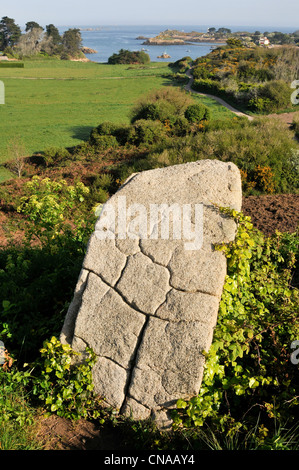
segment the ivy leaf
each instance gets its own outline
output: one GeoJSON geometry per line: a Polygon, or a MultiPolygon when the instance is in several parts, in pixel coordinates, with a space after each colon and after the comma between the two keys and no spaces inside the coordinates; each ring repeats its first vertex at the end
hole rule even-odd
{"type": "Polygon", "coordinates": [[[180,398],[177,402],[177,407],[180,409],[184,409],[188,406],[187,402],[181,399],[180,398]]]}
{"type": "Polygon", "coordinates": [[[259,386],[259,382],[253,377],[252,376],[249,380],[249,387],[251,388],[255,388],[259,386]]]}

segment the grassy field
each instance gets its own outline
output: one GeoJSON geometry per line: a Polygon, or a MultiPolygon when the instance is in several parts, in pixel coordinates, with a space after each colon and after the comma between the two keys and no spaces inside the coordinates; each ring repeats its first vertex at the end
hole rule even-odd
{"type": "MultiPolygon", "coordinates": [[[[4,162],[11,158],[8,149],[13,139],[18,139],[23,145],[28,155],[36,152],[40,152],[50,147],[63,147],[74,146],[89,136],[90,130],[101,122],[107,120],[119,123],[127,123],[129,119],[129,113],[135,101],[142,95],[153,89],[171,85],[171,79],[164,77],[171,72],[166,63],[152,63],[147,66],[114,65],[51,60],[25,61],[25,68],[5,69],[0,69],[0,78],[5,84],[5,105],[0,106],[1,129],[0,150],[0,162],[4,162]]],[[[204,103],[211,106],[214,118],[222,118],[231,117],[231,113],[211,99],[203,98],[204,103]]],[[[0,182],[11,176],[7,170],[0,168],[0,182]]]]}

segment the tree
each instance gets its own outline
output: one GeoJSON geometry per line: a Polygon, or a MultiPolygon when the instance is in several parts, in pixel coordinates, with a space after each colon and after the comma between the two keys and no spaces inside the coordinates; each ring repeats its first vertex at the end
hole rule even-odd
{"type": "Polygon", "coordinates": [[[59,30],[53,25],[55,24],[50,24],[46,26],[46,34],[47,36],[52,38],[52,43],[55,45],[57,45],[61,43],[62,39],[59,33],[59,30]]]}
{"type": "Polygon", "coordinates": [[[15,24],[15,20],[6,16],[1,19],[0,24],[0,49],[5,49],[6,47],[13,46],[17,43],[21,35],[21,28],[17,25],[15,24]]]}
{"type": "Polygon", "coordinates": [[[81,35],[80,30],[75,28],[72,28],[64,32],[62,39],[62,43],[67,54],[72,57],[77,56],[80,51],[82,47],[82,39],[81,35]]]}
{"type": "Polygon", "coordinates": [[[217,32],[217,33],[225,35],[227,34],[231,34],[231,30],[227,28],[221,27],[223,28],[219,28],[217,32]]]}
{"type": "Polygon", "coordinates": [[[30,21],[26,23],[26,27],[25,31],[28,32],[32,31],[34,29],[39,29],[43,30],[43,27],[38,24],[38,23],[34,21],[30,21]]]}
{"type": "Polygon", "coordinates": [[[16,174],[19,178],[22,176],[25,164],[25,159],[27,152],[25,146],[21,140],[17,136],[9,142],[7,149],[7,156],[9,157],[9,161],[6,165],[11,172],[16,174]]]}
{"type": "Polygon", "coordinates": [[[22,56],[32,56],[40,52],[42,48],[43,40],[43,29],[40,27],[36,27],[38,28],[29,29],[26,34],[21,35],[20,39],[18,43],[15,47],[17,52],[22,56]]]}
{"type": "Polygon", "coordinates": [[[279,32],[274,32],[274,34],[272,37],[272,42],[276,44],[287,44],[292,43],[292,41],[291,37],[287,34],[286,34],[279,32]]]}

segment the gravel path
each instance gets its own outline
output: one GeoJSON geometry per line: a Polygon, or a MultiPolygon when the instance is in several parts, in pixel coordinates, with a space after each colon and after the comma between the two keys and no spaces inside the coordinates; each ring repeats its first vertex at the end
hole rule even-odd
{"type": "Polygon", "coordinates": [[[211,98],[215,100],[219,103],[224,106],[235,114],[239,116],[247,117],[250,121],[254,119],[253,117],[246,114],[238,110],[226,102],[221,98],[214,95],[209,94],[196,91],[192,90],[192,86],[194,79],[191,72],[190,68],[186,73],[189,79],[189,81],[185,88],[187,91],[211,98]]]}

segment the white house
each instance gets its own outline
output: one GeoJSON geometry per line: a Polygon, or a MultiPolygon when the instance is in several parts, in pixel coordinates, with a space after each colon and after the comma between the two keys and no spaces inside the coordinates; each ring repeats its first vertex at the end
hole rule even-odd
{"type": "Polygon", "coordinates": [[[270,42],[268,38],[266,37],[260,37],[259,41],[259,45],[262,46],[266,46],[270,45],[270,42]]]}

